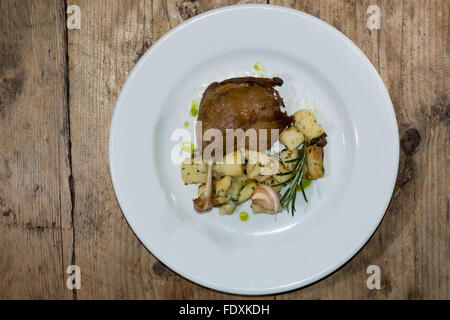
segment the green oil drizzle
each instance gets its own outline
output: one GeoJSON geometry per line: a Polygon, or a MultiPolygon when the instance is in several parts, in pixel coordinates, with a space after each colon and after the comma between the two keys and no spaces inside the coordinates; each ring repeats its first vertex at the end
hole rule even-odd
{"type": "Polygon", "coordinates": [[[254,70],[258,71],[267,72],[267,71],[264,66],[262,62],[256,62],[254,66],[253,65],[254,70]]]}
{"type": "Polygon", "coordinates": [[[183,141],[182,143],[181,141],[181,149],[185,152],[191,155],[194,153],[195,147],[192,143],[187,141],[183,141]]]}
{"type": "Polygon", "coordinates": [[[193,100],[191,105],[190,112],[189,112],[192,117],[196,117],[198,115],[199,111],[199,101],[197,100],[193,100]]]}
{"type": "MultiPolygon", "coordinates": [[[[304,190],[308,188],[311,185],[312,181],[313,180],[306,179],[302,179],[302,183],[301,181],[304,190]]],[[[301,192],[301,188],[299,185],[297,188],[298,193],[299,192],[301,192]]]]}
{"type": "Polygon", "coordinates": [[[247,212],[243,211],[239,213],[239,219],[244,222],[248,221],[249,217],[249,214],[247,212]]]}
{"type": "Polygon", "coordinates": [[[188,127],[189,126],[189,122],[187,121],[185,121],[184,124],[185,127],[188,127]]]}

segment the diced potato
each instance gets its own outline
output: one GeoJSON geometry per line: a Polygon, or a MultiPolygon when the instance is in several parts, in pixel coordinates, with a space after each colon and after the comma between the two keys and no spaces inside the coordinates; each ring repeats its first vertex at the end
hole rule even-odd
{"type": "Polygon", "coordinates": [[[226,199],[227,199],[226,203],[221,206],[219,212],[221,214],[232,214],[237,206],[239,194],[241,189],[242,189],[242,185],[238,180],[237,178],[233,178],[231,182],[231,184],[226,193],[226,199]]]}
{"type": "MultiPolygon", "coordinates": [[[[290,179],[293,175],[294,174],[282,175],[275,174],[274,176],[273,174],[273,178],[276,182],[278,184],[282,183],[290,179]]],[[[285,173],[290,171],[281,163],[279,165],[279,169],[277,173],[285,173]]]]}
{"type": "Polygon", "coordinates": [[[239,177],[233,178],[238,182],[243,186],[252,181],[248,176],[244,174],[245,175],[243,175],[239,177]]]}
{"type": "Polygon", "coordinates": [[[227,176],[224,177],[220,179],[215,182],[215,196],[219,197],[223,197],[225,196],[227,191],[231,184],[232,178],[233,177],[227,176]]]}
{"type": "Polygon", "coordinates": [[[219,214],[224,215],[229,215],[233,214],[236,207],[236,204],[232,203],[227,203],[223,205],[222,205],[219,210],[219,214]]]}
{"type": "Polygon", "coordinates": [[[304,138],[303,134],[298,131],[294,126],[292,126],[280,133],[280,141],[290,150],[295,150],[304,142],[304,138]]]}
{"type": "Polygon", "coordinates": [[[296,164],[296,162],[289,162],[290,160],[297,159],[300,155],[300,153],[298,149],[296,149],[292,151],[288,149],[285,149],[280,152],[279,157],[285,168],[289,171],[293,170],[296,164]]]}
{"type": "Polygon", "coordinates": [[[317,123],[315,116],[308,110],[304,109],[297,111],[294,115],[294,120],[295,126],[299,132],[303,134],[306,141],[309,143],[314,139],[320,137],[324,132],[323,127],[317,123]]]}
{"type": "Polygon", "coordinates": [[[272,177],[261,184],[271,186],[275,191],[280,192],[283,187],[282,185],[278,185],[279,183],[272,177]]]}
{"type": "Polygon", "coordinates": [[[227,198],[229,201],[230,202],[237,203],[238,201],[238,199],[239,193],[243,186],[242,185],[238,180],[234,178],[232,181],[230,186],[226,194],[227,198]]]}
{"type": "Polygon", "coordinates": [[[227,203],[228,200],[226,196],[213,196],[212,198],[213,202],[214,207],[215,206],[219,206],[224,204],[227,203]]]}
{"type": "Polygon", "coordinates": [[[268,179],[277,172],[277,168],[278,162],[275,158],[259,152],[255,151],[249,151],[248,164],[247,162],[246,168],[247,176],[251,179],[255,180],[259,182],[263,182],[268,179]]]}
{"type": "Polygon", "coordinates": [[[242,156],[239,151],[235,151],[224,156],[223,160],[220,162],[216,162],[213,168],[213,170],[217,175],[221,176],[225,176],[238,177],[244,175],[243,165],[244,161],[242,156]]]}
{"type": "Polygon", "coordinates": [[[246,166],[246,170],[247,174],[248,177],[255,180],[259,182],[263,182],[271,177],[271,175],[267,175],[263,174],[262,173],[263,170],[261,166],[257,164],[252,164],[248,163],[246,166]]]}
{"type": "Polygon", "coordinates": [[[252,202],[251,206],[253,213],[264,213],[266,212],[264,208],[263,207],[256,204],[253,204],[252,202]]]}
{"type": "MultiPolygon", "coordinates": [[[[222,195],[218,195],[217,192],[215,192],[212,196],[212,200],[213,204],[215,207],[223,205],[229,202],[230,199],[227,198],[226,194],[222,195]]],[[[205,184],[201,184],[198,188],[198,196],[200,197],[202,193],[203,193],[206,186],[205,184]]],[[[218,190],[214,190],[216,191],[218,190]]]]}
{"type": "MultiPolygon", "coordinates": [[[[227,201],[228,200],[226,196],[218,196],[214,193],[212,196],[212,200],[214,207],[219,206],[226,203],[227,201]]],[[[206,186],[205,184],[201,184],[198,188],[198,197],[200,197],[204,191],[206,186]]]]}
{"type": "Polygon", "coordinates": [[[252,181],[248,183],[240,190],[240,192],[238,196],[238,203],[244,202],[250,198],[253,192],[257,187],[257,186],[256,182],[252,181]]]}
{"type": "Polygon", "coordinates": [[[181,168],[183,181],[187,184],[206,183],[207,171],[207,167],[204,162],[200,160],[195,162],[193,158],[189,158],[184,160],[181,168]]]}
{"type": "Polygon", "coordinates": [[[307,147],[306,152],[307,170],[305,170],[304,177],[311,180],[320,178],[324,176],[324,170],[323,163],[324,153],[322,148],[314,145],[312,145],[307,147]]]}
{"type": "Polygon", "coordinates": [[[270,164],[276,160],[275,158],[265,153],[266,152],[261,152],[253,150],[249,150],[248,153],[248,162],[252,163],[253,164],[260,164],[263,166],[270,168],[270,164]]]}

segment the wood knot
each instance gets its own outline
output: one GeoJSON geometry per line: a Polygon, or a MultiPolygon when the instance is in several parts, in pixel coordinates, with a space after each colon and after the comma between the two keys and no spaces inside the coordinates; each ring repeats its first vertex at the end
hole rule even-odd
{"type": "Polygon", "coordinates": [[[414,128],[410,128],[405,131],[402,136],[400,142],[400,144],[403,150],[407,156],[411,156],[416,153],[420,144],[421,140],[421,136],[418,130],[414,128]]]}
{"type": "Polygon", "coordinates": [[[385,296],[389,296],[393,289],[389,274],[388,275],[386,279],[382,280],[381,285],[383,291],[385,296]]]}
{"type": "Polygon", "coordinates": [[[153,265],[152,270],[154,274],[155,275],[161,278],[165,277],[169,273],[169,269],[163,264],[159,261],[156,261],[153,265]]]}
{"type": "Polygon", "coordinates": [[[181,16],[183,20],[186,20],[192,17],[197,15],[199,12],[199,6],[197,1],[195,0],[183,0],[179,5],[178,3],[177,7],[181,16]]]}
{"type": "Polygon", "coordinates": [[[0,197],[0,213],[5,217],[11,216],[10,215],[12,210],[7,206],[6,205],[5,200],[0,197]]]}
{"type": "Polygon", "coordinates": [[[431,106],[431,116],[433,120],[434,120],[446,122],[450,119],[449,112],[450,107],[449,105],[448,98],[446,94],[442,94],[440,95],[439,95],[435,102],[436,103],[431,106]]]}
{"type": "Polygon", "coordinates": [[[4,69],[0,68],[0,111],[4,110],[12,104],[18,94],[20,94],[24,80],[23,72],[18,69],[10,68],[4,69]]]}

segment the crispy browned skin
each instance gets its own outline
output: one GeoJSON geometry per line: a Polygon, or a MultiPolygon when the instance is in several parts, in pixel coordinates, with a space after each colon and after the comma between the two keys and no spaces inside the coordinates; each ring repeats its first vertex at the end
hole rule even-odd
{"type": "Polygon", "coordinates": [[[317,138],[312,140],[311,143],[311,144],[316,145],[322,148],[327,144],[327,135],[328,134],[324,133],[319,137],[317,138]]]}
{"type": "MultiPolygon", "coordinates": [[[[292,122],[292,118],[280,109],[285,106],[278,92],[273,86],[281,86],[284,82],[278,77],[271,78],[242,77],[228,79],[219,83],[215,82],[208,86],[204,93],[201,101],[199,110],[198,121],[202,121],[203,131],[213,128],[219,129],[225,138],[226,129],[254,129],[258,131],[260,129],[268,129],[267,142],[267,147],[270,148],[275,141],[271,141],[270,136],[270,129],[278,129],[280,134],[292,122]]],[[[203,141],[203,149],[211,142],[203,141]]]]}

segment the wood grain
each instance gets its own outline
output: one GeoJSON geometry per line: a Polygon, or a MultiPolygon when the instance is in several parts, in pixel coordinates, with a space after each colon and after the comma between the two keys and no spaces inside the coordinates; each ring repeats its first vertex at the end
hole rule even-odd
{"type": "MultiPolygon", "coordinates": [[[[50,2],[5,0],[0,3],[1,11],[9,14],[0,18],[0,30],[6,33],[0,41],[0,238],[0,298],[133,299],[239,299],[244,297],[221,293],[201,287],[177,275],[155,259],[138,240],[126,222],[118,206],[109,176],[107,145],[111,115],[120,90],[129,73],[144,52],[165,33],[186,19],[211,9],[237,3],[233,1],[142,0],[138,1],[76,0],[50,2]],[[72,263],[82,269],[82,288],[73,292],[65,288],[65,268],[72,263]],[[65,30],[64,12],[70,4],[78,4],[82,13],[81,30],[65,30]]],[[[449,299],[449,188],[448,184],[449,158],[448,112],[449,108],[449,22],[450,2],[446,0],[380,0],[376,1],[340,0],[276,0],[269,3],[298,9],[328,22],[354,41],[368,57],[380,74],[390,93],[398,119],[401,142],[401,156],[398,179],[393,198],[383,221],[366,246],[345,266],[321,281],[302,289],[263,299],[449,299]],[[366,286],[366,267],[373,264],[381,266],[382,290],[369,290],[366,286]],[[381,9],[381,30],[370,30],[366,27],[367,7],[376,3],[381,9]]],[[[242,3],[266,3],[266,1],[238,1],[242,3]]]]}
{"type": "Polygon", "coordinates": [[[62,1],[0,1],[0,28],[2,35],[0,39],[0,243],[0,298],[56,298],[71,299],[73,294],[65,286],[66,266],[70,264],[72,254],[71,197],[69,183],[70,171],[68,133],[68,109],[65,79],[67,75],[65,53],[66,42],[64,36],[65,15],[62,1]]]}

